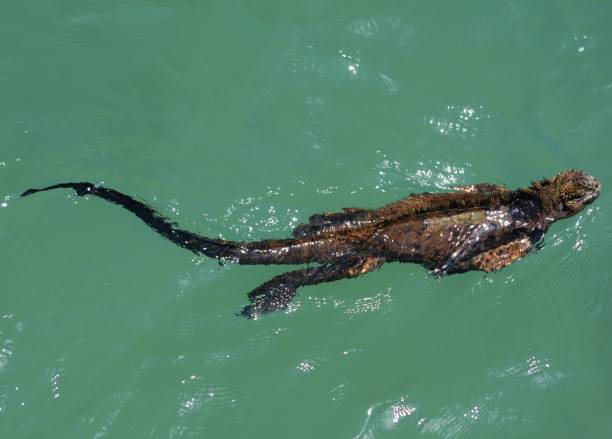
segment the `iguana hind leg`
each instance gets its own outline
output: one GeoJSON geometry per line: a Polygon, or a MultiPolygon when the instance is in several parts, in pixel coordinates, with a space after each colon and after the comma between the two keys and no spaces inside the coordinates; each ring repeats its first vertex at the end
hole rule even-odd
{"type": "Polygon", "coordinates": [[[357,208],[342,208],[342,212],[326,212],[314,214],[309,217],[307,224],[300,224],[294,229],[293,234],[294,237],[302,237],[314,235],[323,232],[333,231],[346,226],[346,223],[357,220],[366,216],[369,211],[367,209],[357,208]]]}
{"type": "Polygon", "coordinates": [[[316,267],[302,269],[281,274],[264,283],[248,294],[251,305],[244,307],[240,314],[248,318],[256,318],[262,314],[284,309],[295,296],[298,288],[302,286],[311,285],[359,276],[380,267],[384,262],[383,258],[369,257],[365,258],[359,257],[349,257],[345,260],[316,267]]]}

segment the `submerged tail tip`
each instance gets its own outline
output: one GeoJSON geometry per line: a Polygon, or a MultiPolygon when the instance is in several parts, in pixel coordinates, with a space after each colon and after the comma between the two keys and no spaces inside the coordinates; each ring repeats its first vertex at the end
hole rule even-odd
{"type": "Polygon", "coordinates": [[[24,197],[32,194],[38,192],[38,190],[36,189],[29,189],[25,191],[20,195],[20,197],[24,197]]]}
{"type": "Polygon", "coordinates": [[[27,190],[20,195],[23,197],[39,192],[46,191],[59,188],[70,188],[74,190],[78,196],[83,196],[94,193],[97,187],[93,184],[88,182],[77,182],[73,183],[61,183],[53,185],[40,189],[34,189],[32,188],[27,190]]]}

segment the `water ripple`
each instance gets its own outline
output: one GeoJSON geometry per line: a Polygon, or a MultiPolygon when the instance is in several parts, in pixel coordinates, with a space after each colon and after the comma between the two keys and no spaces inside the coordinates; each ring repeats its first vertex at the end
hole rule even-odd
{"type": "Polygon", "coordinates": [[[429,116],[426,120],[428,125],[437,133],[441,135],[453,138],[454,137],[465,139],[475,137],[484,126],[485,122],[491,119],[491,114],[486,111],[483,105],[447,105],[444,109],[436,114],[429,116]]]}
{"type": "Polygon", "coordinates": [[[367,439],[376,437],[376,431],[381,430],[383,431],[395,429],[399,423],[404,421],[413,416],[417,410],[417,406],[407,397],[403,396],[395,400],[390,400],[377,403],[369,407],[366,413],[366,418],[359,433],[353,439],[367,439]]]}
{"type": "Polygon", "coordinates": [[[415,34],[415,28],[396,17],[380,15],[353,20],[348,26],[348,30],[357,35],[369,39],[380,39],[386,44],[393,43],[399,46],[405,46],[409,44],[415,34]]]}
{"type": "Polygon", "coordinates": [[[432,159],[427,161],[418,161],[409,168],[405,168],[398,159],[394,158],[387,153],[377,149],[377,154],[381,157],[375,167],[377,174],[377,182],[376,189],[385,192],[389,189],[398,187],[402,181],[406,181],[419,188],[429,188],[434,187],[441,190],[452,190],[454,186],[469,183],[468,172],[472,165],[469,162],[461,163],[432,159]]]}

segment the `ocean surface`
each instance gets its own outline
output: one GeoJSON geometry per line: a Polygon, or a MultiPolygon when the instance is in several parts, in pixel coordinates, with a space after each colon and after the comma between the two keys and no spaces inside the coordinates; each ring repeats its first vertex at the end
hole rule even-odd
{"type": "Polygon", "coordinates": [[[0,19],[0,438],[351,438],[611,438],[612,434],[612,7],[611,1],[426,1],[193,1],[11,0],[4,2],[0,19]],[[351,207],[377,207],[415,192],[451,190],[454,185],[491,182],[517,187],[567,168],[582,169],[602,179],[602,196],[580,214],[552,225],[541,249],[496,274],[473,272],[436,279],[416,264],[389,264],[368,276],[301,289],[290,309],[251,322],[234,315],[247,303],[246,292],[290,267],[221,265],[174,246],[119,207],[60,189],[20,200],[21,191],[69,180],[98,182],[147,201],[187,229],[238,241],[286,236],[312,213],[351,207]]]}

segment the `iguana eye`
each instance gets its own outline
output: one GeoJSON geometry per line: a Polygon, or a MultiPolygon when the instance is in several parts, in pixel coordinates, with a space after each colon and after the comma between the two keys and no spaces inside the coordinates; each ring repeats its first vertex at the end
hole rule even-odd
{"type": "Polygon", "coordinates": [[[571,199],[574,200],[582,199],[587,194],[583,191],[576,191],[571,195],[571,199]]]}

